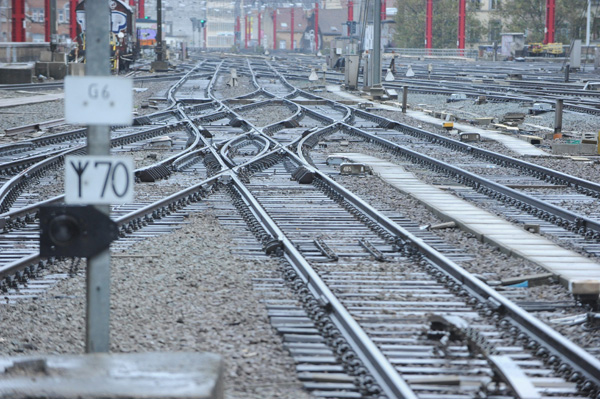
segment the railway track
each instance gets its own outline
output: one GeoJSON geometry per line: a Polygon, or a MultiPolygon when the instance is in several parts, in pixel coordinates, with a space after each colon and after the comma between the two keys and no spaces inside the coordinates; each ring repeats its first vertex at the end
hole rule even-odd
{"type": "MultiPolygon", "coordinates": [[[[533,217],[544,234],[564,240],[597,263],[600,229],[593,214],[582,213],[581,205],[592,206],[600,196],[597,183],[451,139],[423,128],[417,128],[295,88],[269,61],[208,59],[181,77],[167,94],[162,111],[136,119],[133,127],[113,129],[113,153],[130,153],[136,160],[136,202],[113,207],[112,216],[119,226],[120,238],[112,248],[123,251],[145,237],[167,233],[183,225],[187,215],[215,208],[218,219],[233,232],[236,251],[247,256],[274,258],[280,263],[281,274],[259,273],[254,279],[255,288],[268,293],[267,307],[272,325],[282,335],[305,387],[318,397],[459,398],[521,398],[598,397],[600,393],[600,364],[593,344],[582,348],[533,316],[540,306],[556,318],[564,308],[538,299],[528,305],[517,288],[499,289],[461,265],[471,264],[479,257],[447,242],[404,215],[401,209],[378,209],[343,186],[342,166],[336,160],[364,169],[354,178],[362,179],[376,154],[380,166],[412,170],[429,184],[451,186],[449,191],[483,209],[493,209],[505,218],[532,225],[533,217]],[[250,85],[236,91],[225,87],[231,67],[250,85]]],[[[10,303],[54,259],[42,260],[37,251],[38,209],[42,204],[62,202],[59,192],[39,193],[39,181],[57,181],[65,151],[84,152],[82,130],[0,147],[0,168],[8,179],[2,188],[3,249],[0,253],[0,286],[10,303]]],[[[599,293],[574,292],[567,306],[572,314],[596,311],[599,293]]]]}

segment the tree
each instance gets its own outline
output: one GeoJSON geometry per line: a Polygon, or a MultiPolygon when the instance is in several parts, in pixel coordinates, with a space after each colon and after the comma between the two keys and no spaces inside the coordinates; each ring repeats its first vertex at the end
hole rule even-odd
{"type": "MultiPolygon", "coordinates": [[[[544,38],[545,21],[546,11],[546,0],[504,0],[500,2],[498,12],[504,22],[505,31],[516,32],[524,32],[527,36],[526,41],[530,43],[542,42],[544,38]]],[[[587,6],[587,0],[556,0],[555,17],[555,42],[569,43],[574,39],[583,39],[585,36],[585,30],[587,6]]]]}
{"type": "MultiPolygon", "coordinates": [[[[396,46],[404,48],[424,48],[426,23],[426,0],[404,0],[397,2],[396,29],[395,42],[396,46]]],[[[458,0],[433,0],[433,48],[456,48],[458,32],[458,0]]],[[[479,42],[482,35],[486,32],[481,23],[475,16],[475,9],[472,2],[467,2],[466,27],[466,40],[467,44],[479,42]]]]}

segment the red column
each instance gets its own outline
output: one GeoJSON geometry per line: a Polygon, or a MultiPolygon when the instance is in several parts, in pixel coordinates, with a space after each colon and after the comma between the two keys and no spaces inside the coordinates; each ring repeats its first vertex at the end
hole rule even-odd
{"type": "MultiPolygon", "coordinates": [[[[348,16],[347,21],[350,23],[354,20],[353,15],[353,7],[354,5],[352,0],[349,0],[348,3],[348,16]]],[[[348,28],[348,36],[352,35],[351,34],[351,26],[349,23],[348,28]]]]}
{"type": "Polygon", "coordinates": [[[138,18],[143,19],[145,18],[145,0],[138,0],[138,18]]]}
{"type": "Polygon", "coordinates": [[[461,50],[458,55],[464,55],[464,54],[465,44],[466,39],[465,32],[466,7],[466,0],[459,0],[459,12],[458,35],[458,49],[461,50]]]}
{"type": "Polygon", "coordinates": [[[291,11],[291,50],[294,50],[294,9],[292,6],[291,11]]]}
{"type": "Polygon", "coordinates": [[[276,8],[273,12],[272,16],[273,24],[273,50],[276,50],[277,48],[277,42],[276,38],[277,28],[277,10],[276,8]]]}
{"type": "Polygon", "coordinates": [[[386,0],[382,0],[381,3],[381,21],[384,21],[386,18],[386,0]]]}
{"type": "Polygon", "coordinates": [[[12,33],[11,40],[15,42],[26,42],[25,17],[25,11],[24,0],[12,0],[11,4],[12,6],[12,15],[11,19],[12,25],[12,33]]]}
{"type": "Polygon", "coordinates": [[[70,2],[69,22],[70,28],[70,35],[71,39],[75,40],[77,36],[77,29],[76,12],[77,0],[69,0],[70,2]]]}
{"type": "Polygon", "coordinates": [[[319,33],[318,24],[318,15],[319,7],[318,2],[315,2],[315,20],[314,24],[315,24],[314,28],[315,32],[315,51],[318,52],[319,50],[319,38],[318,31],[319,33]]]}
{"type": "Polygon", "coordinates": [[[258,34],[258,46],[261,46],[261,12],[262,11],[258,10],[258,21],[257,19],[258,26],[258,30],[257,28],[258,34]]]}
{"type": "Polygon", "coordinates": [[[248,47],[248,39],[249,33],[248,20],[248,16],[246,13],[245,18],[245,44],[244,48],[247,49],[248,47]]]}
{"type": "Polygon", "coordinates": [[[428,49],[432,49],[433,42],[432,35],[432,30],[433,8],[433,0],[427,0],[426,15],[426,46],[424,46],[428,49]]]}
{"type": "Polygon", "coordinates": [[[545,33],[544,44],[553,43],[555,42],[555,0],[546,0],[546,18],[545,33]]]}
{"type": "Polygon", "coordinates": [[[50,14],[50,0],[45,0],[44,3],[44,24],[45,42],[49,42],[51,41],[50,22],[51,17],[50,14]]]}

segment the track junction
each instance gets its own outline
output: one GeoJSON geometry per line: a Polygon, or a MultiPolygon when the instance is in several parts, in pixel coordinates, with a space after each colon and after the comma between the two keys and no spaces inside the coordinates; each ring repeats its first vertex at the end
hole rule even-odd
{"type": "MultiPolygon", "coordinates": [[[[600,345],[598,341],[598,296],[600,292],[600,220],[597,215],[600,185],[587,176],[597,163],[591,158],[573,174],[573,160],[550,156],[516,156],[496,142],[466,142],[437,126],[408,120],[394,106],[380,107],[354,95],[343,101],[321,87],[301,82],[318,63],[312,58],[295,59],[293,69],[286,62],[257,58],[207,56],[178,75],[155,112],[136,117],[133,126],[112,128],[112,152],[131,155],[136,159],[136,202],[113,207],[111,216],[119,225],[120,236],[112,251],[123,255],[140,240],[181,229],[189,215],[212,211],[234,239],[228,245],[256,263],[276,261],[278,274],[259,270],[252,279],[255,289],[266,292],[264,302],[272,325],[281,335],[305,388],[317,397],[432,398],[600,398],[600,345]],[[233,68],[240,80],[238,88],[226,85],[233,68]]],[[[3,228],[0,251],[0,286],[8,305],[44,295],[27,289],[48,269],[64,263],[77,273],[76,261],[39,258],[37,213],[40,205],[62,202],[62,167],[66,154],[85,154],[85,130],[64,126],[60,132],[0,146],[0,218],[3,228]]],[[[578,83],[565,86],[551,67],[542,85],[526,67],[519,81],[503,79],[517,72],[511,68],[463,69],[458,77],[452,65],[436,65],[436,79],[426,76],[425,65],[415,65],[416,79],[391,82],[389,87],[409,86],[409,92],[448,95],[459,90],[472,99],[485,95],[488,101],[539,102],[564,98],[566,111],[597,115],[598,96],[578,83]]],[[[343,76],[328,71],[327,84],[339,83],[343,76]]]]}

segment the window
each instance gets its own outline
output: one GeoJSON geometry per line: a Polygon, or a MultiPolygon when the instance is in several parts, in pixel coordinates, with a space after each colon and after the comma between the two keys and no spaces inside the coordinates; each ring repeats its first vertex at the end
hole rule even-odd
{"type": "Polygon", "coordinates": [[[44,9],[40,8],[32,8],[31,11],[31,18],[33,22],[44,22],[45,15],[44,14],[44,9]]]}
{"type": "Polygon", "coordinates": [[[489,0],[489,8],[490,10],[494,10],[498,9],[498,8],[500,4],[500,0],[489,0]]]}
{"type": "Polygon", "coordinates": [[[64,7],[65,22],[70,22],[70,5],[68,1],[64,6],[63,9],[64,7]]]}
{"type": "Polygon", "coordinates": [[[58,23],[64,23],[65,21],[65,15],[64,10],[60,9],[62,10],[58,10],[58,23]]]}

